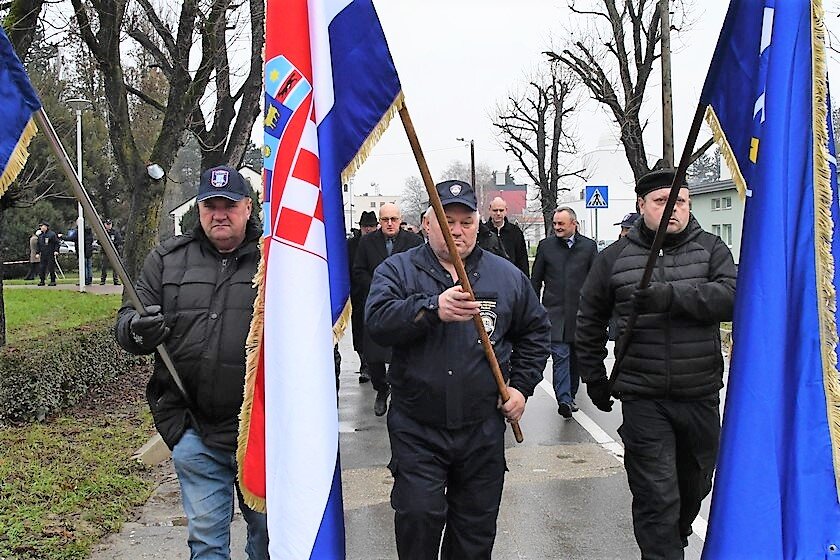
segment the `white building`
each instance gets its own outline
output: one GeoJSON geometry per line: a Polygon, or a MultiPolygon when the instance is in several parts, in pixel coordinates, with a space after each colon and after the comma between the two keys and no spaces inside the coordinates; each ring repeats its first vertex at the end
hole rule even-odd
{"type": "MultiPolygon", "coordinates": [[[[573,188],[568,198],[560,204],[568,206],[576,212],[580,226],[580,233],[597,241],[604,240],[599,246],[610,243],[618,238],[620,227],[614,224],[619,223],[624,215],[636,210],[635,180],[631,169],[627,160],[623,145],[614,138],[611,132],[607,131],[600,138],[598,148],[582,156],[582,164],[588,179],[580,182],[573,188]],[[607,208],[595,210],[586,208],[584,197],[586,185],[607,187],[607,208]]],[[[656,161],[658,157],[648,153],[648,161],[656,161]]]]}

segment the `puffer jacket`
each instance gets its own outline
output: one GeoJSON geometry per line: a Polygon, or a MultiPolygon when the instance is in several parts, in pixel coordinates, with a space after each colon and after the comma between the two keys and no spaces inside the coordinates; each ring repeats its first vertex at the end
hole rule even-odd
{"type": "MultiPolygon", "coordinates": [[[[161,305],[170,333],[165,343],[195,409],[189,409],[159,356],[155,356],[154,372],[147,386],[146,394],[157,429],[168,446],[172,449],[189,426],[197,430],[207,445],[227,450],[235,450],[238,427],[238,417],[242,403],[245,371],[245,339],[249,331],[256,291],[251,284],[260,259],[257,241],[262,233],[259,223],[252,219],[246,227],[246,240],[235,252],[222,254],[215,249],[198,224],[193,232],[164,241],[148,255],[135,287],[144,305],[161,305]]],[[[135,312],[130,303],[124,300],[115,328],[118,343],[128,351],[137,354],[149,354],[155,349],[139,346],[128,327],[135,312]]]]}
{"type": "MultiPolygon", "coordinates": [[[[387,258],[375,271],[366,306],[366,325],[372,337],[381,344],[393,347],[393,357],[389,371],[392,394],[392,406],[421,423],[441,428],[454,429],[477,423],[497,413],[497,388],[473,322],[441,322],[438,316],[438,296],[453,285],[453,280],[440,264],[429,245],[423,245],[387,258]]],[[[481,316],[504,375],[509,378],[510,385],[529,397],[540,380],[549,354],[549,321],[526,277],[512,263],[477,246],[463,262],[477,300],[482,302],[481,316]]]]}
{"type": "MultiPolygon", "coordinates": [[[[736,279],[736,271],[731,252],[719,237],[704,231],[692,215],[685,230],[677,234],[667,235],[654,270],[652,282],[669,282],[673,287],[672,304],[666,313],[639,314],[612,393],[619,398],[665,398],[677,400],[703,399],[717,394],[722,385],[723,364],[718,323],[732,319],[736,279]]],[[[577,319],[576,345],[580,375],[586,382],[605,378],[606,373],[603,361],[606,356],[607,325],[614,308],[617,316],[619,332],[623,331],[633,307],[632,297],[642,277],[654,235],[639,219],[625,238],[613,243],[598,255],[583,286],[577,319]]]]}

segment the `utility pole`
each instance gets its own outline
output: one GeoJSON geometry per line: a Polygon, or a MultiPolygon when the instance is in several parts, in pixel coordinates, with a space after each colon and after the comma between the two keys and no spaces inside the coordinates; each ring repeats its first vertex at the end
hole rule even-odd
{"type": "MultiPolygon", "coordinates": [[[[474,141],[472,138],[469,142],[470,146],[470,153],[471,175],[471,185],[476,193],[479,204],[483,207],[484,203],[483,196],[483,187],[480,193],[476,183],[475,155],[474,148],[474,141]]],[[[462,137],[460,138],[456,138],[457,141],[467,141],[462,137]]]]}
{"type": "Polygon", "coordinates": [[[659,0],[659,5],[661,25],[661,56],[662,78],[663,157],[669,166],[673,168],[674,162],[673,116],[671,77],[670,24],[669,0],[659,0]]]}

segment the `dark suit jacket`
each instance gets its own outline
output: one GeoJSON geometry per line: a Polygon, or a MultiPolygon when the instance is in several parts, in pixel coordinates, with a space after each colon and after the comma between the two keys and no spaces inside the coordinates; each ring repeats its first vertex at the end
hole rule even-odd
{"type": "Polygon", "coordinates": [[[542,240],[538,247],[531,277],[532,285],[538,296],[542,290],[542,303],[548,312],[551,323],[551,342],[574,343],[576,320],[581,289],[597,253],[596,243],[591,239],[575,232],[575,243],[570,250],[565,241],[554,235],[542,240]]]}
{"type": "MultiPolygon", "coordinates": [[[[363,309],[367,298],[374,270],[388,257],[385,241],[385,236],[381,229],[360,237],[353,261],[352,285],[357,292],[361,309],[363,309]]],[[[363,352],[368,362],[390,362],[390,349],[381,346],[372,341],[366,331],[364,335],[363,352]]],[[[399,253],[424,243],[423,238],[410,232],[399,230],[394,239],[392,254],[399,253]]]]}

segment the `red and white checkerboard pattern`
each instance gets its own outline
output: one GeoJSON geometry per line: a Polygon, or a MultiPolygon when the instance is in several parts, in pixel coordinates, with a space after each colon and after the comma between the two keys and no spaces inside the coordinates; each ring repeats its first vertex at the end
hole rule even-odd
{"type": "Polygon", "coordinates": [[[310,117],[305,124],[298,151],[280,200],[276,218],[272,228],[273,239],[290,246],[295,247],[316,255],[326,260],[326,242],[321,189],[316,124],[310,117]]]}

